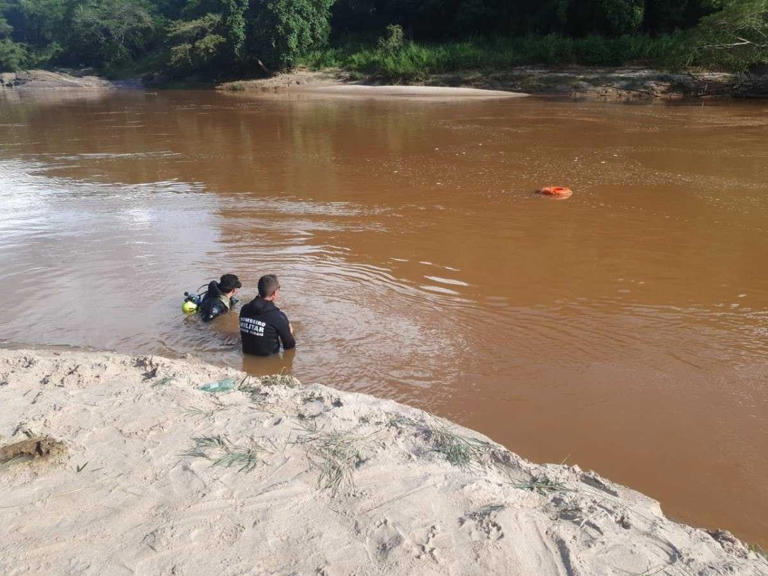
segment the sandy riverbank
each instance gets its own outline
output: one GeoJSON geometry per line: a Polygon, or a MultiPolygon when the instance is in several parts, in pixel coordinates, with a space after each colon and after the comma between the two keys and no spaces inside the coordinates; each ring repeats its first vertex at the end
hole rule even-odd
{"type": "Polygon", "coordinates": [[[448,97],[523,95],[536,95],[566,97],[579,100],[613,101],[622,102],[662,100],[667,101],[689,98],[768,97],[768,75],[709,72],[688,72],[672,73],[638,67],[605,68],[569,67],[563,68],[520,67],[496,72],[482,71],[463,71],[447,74],[432,74],[407,86],[384,86],[375,78],[358,78],[344,71],[333,69],[314,71],[302,69],[261,79],[227,82],[218,86],[222,90],[236,92],[354,95],[419,96],[421,91],[435,90],[437,95],[448,97]]]}
{"type": "MultiPolygon", "coordinates": [[[[219,84],[216,88],[229,93],[294,95],[298,96],[373,97],[394,98],[445,99],[509,98],[530,95],[565,97],[572,99],[627,102],[660,100],[665,101],[692,98],[768,98],[768,74],[740,74],[709,72],[691,72],[671,73],[643,68],[596,68],[576,67],[562,68],[520,67],[502,71],[466,71],[447,74],[432,74],[418,81],[400,85],[385,85],[375,78],[360,78],[342,70],[332,69],[317,71],[302,69],[258,79],[232,81],[219,84]]],[[[63,71],[27,70],[0,74],[0,93],[42,94],[61,93],[101,93],[119,88],[142,88],[142,82],[138,79],[115,82],[84,73],[71,74],[63,71]]]]}
{"type": "Polygon", "coordinates": [[[504,90],[497,90],[467,86],[417,85],[385,85],[355,80],[349,75],[337,70],[311,71],[304,69],[298,69],[291,72],[278,74],[265,78],[227,82],[218,85],[217,89],[230,93],[295,95],[314,96],[361,97],[451,99],[477,99],[522,97],[528,94],[504,90]]]}
{"type": "Polygon", "coordinates": [[[102,91],[115,89],[116,85],[106,79],[93,75],[86,74],[80,75],[74,75],[59,71],[38,70],[34,69],[15,72],[6,72],[0,73],[0,89],[29,91],[66,90],[91,91],[96,90],[102,91]]]}
{"type": "Polygon", "coordinates": [[[259,379],[195,361],[125,356],[109,353],[0,350],[0,474],[4,487],[0,516],[5,535],[0,541],[0,573],[10,576],[25,574],[167,574],[482,575],[723,574],[768,575],[768,561],[725,532],[710,533],[669,521],[654,500],[577,467],[530,464],[479,434],[397,403],[317,385],[302,385],[289,377],[259,379]],[[240,390],[218,393],[201,391],[200,385],[232,377],[240,390]]]}

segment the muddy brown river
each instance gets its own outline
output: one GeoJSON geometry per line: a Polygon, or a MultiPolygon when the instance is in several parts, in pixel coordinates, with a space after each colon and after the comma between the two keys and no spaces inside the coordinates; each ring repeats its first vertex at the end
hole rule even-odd
{"type": "Polygon", "coordinates": [[[768,545],[768,103],[616,106],[522,99],[466,101],[314,97],[249,97],[202,92],[135,92],[83,97],[0,98],[0,270],[4,307],[0,321],[0,340],[6,345],[64,345],[176,356],[186,353],[258,374],[286,370],[303,380],[369,393],[418,406],[485,433],[527,458],[586,467],[659,499],[668,516],[702,526],[727,528],[751,542],[768,545]],[[257,277],[271,271],[281,276],[281,305],[297,328],[298,350],[269,360],[241,357],[236,313],[207,326],[180,313],[182,295],[226,271],[240,275],[245,299],[254,296],[257,277]],[[560,202],[532,194],[537,187],[571,185],[574,197],[560,202]]]}

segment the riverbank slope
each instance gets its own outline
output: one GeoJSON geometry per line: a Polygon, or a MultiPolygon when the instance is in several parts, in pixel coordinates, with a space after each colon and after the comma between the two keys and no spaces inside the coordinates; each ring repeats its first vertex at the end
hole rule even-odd
{"type": "Polygon", "coordinates": [[[7,574],[178,574],[451,574],[590,575],[635,573],[760,575],[768,573],[768,561],[722,530],[710,533],[667,520],[654,500],[577,467],[531,464],[479,434],[407,406],[361,394],[343,392],[317,384],[303,385],[288,376],[257,379],[239,372],[190,360],[126,356],[103,352],[0,350],[0,473],[5,487],[0,516],[7,536],[0,541],[0,572],[7,574]],[[238,389],[216,393],[199,387],[228,378],[238,389]]]}
{"type": "MultiPolygon", "coordinates": [[[[430,74],[420,79],[402,83],[403,92],[407,90],[407,86],[475,89],[573,98],[582,100],[627,101],[676,100],[694,98],[768,98],[768,74],[740,74],[720,72],[700,72],[672,73],[638,67],[606,68],[574,67],[556,68],[534,67],[517,67],[496,72],[472,70],[443,74],[430,74]]],[[[383,82],[375,76],[365,77],[339,69],[312,70],[300,68],[289,73],[277,74],[269,78],[233,81],[220,84],[218,89],[235,92],[283,92],[306,93],[327,91],[332,88],[336,93],[343,93],[346,87],[349,94],[359,92],[359,86],[374,86],[384,90],[383,82]]]]}
{"type": "Polygon", "coordinates": [[[13,90],[50,90],[54,89],[99,90],[110,90],[116,88],[115,84],[101,77],[91,74],[80,74],[76,75],[62,71],[55,71],[33,69],[14,72],[0,72],[0,89],[13,90]]]}
{"type": "MultiPolygon", "coordinates": [[[[580,100],[631,102],[636,101],[665,101],[698,98],[768,98],[768,74],[740,74],[717,72],[670,73],[643,68],[605,68],[571,67],[563,68],[519,67],[495,72],[472,70],[443,74],[431,74],[419,79],[395,85],[387,84],[375,76],[364,77],[339,69],[312,70],[303,68],[263,78],[222,82],[216,87],[222,91],[265,94],[276,93],[378,97],[494,98],[527,95],[565,97],[580,100]]],[[[27,70],[0,74],[0,90],[34,93],[47,93],[61,91],[107,91],[119,88],[141,88],[143,84],[138,78],[115,82],[90,74],[72,74],[65,71],[27,70]]],[[[156,88],[164,87],[164,80],[159,77],[149,83],[156,88]]],[[[189,87],[214,86],[195,82],[189,87]]],[[[174,81],[173,88],[185,85],[174,81]]]]}

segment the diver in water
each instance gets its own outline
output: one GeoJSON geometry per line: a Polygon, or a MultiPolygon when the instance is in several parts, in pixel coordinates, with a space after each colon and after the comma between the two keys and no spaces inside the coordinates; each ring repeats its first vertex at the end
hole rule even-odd
{"type": "Polygon", "coordinates": [[[209,322],[218,316],[228,312],[237,301],[234,297],[238,289],[242,286],[237,276],[233,274],[223,274],[218,282],[211,281],[197,308],[203,322],[209,322]]]}

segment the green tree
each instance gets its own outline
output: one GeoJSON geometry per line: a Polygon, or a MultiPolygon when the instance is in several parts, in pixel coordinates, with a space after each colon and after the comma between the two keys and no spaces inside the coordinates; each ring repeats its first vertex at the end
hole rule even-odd
{"type": "Polygon", "coordinates": [[[0,39],[10,38],[13,31],[13,27],[9,24],[4,16],[2,11],[4,6],[0,3],[0,39]]]}
{"type": "Polygon", "coordinates": [[[222,32],[222,15],[209,13],[199,18],[192,20],[180,20],[172,22],[168,27],[166,35],[168,47],[168,54],[166,65],[171,74],[177,76],[186,76],[198,72],[208,73],[212,72],[216,64],[222,61],[227,41],[222,32]]]}
{"type": "Polygon", "coordinates": [[[80,63],[96,66],[107,66],[125,63],[143,54],[155,35],[155,24],[149,6],[140,0],[87,0],[87,2],[77,7],[74,13],[71,24],[71,57],[80,63]]]}
{"type": "Polygon", "coordinates": [[[314,49],[320,48],[326,44],[330,33],[330,10],[335,0],[252,0],[247,15],[247,50],[249,63],[262,62],[271,69],[290,68],[294,65],[299,57],[314,49]]]}
{"type": "Polygon", "coordinates": [[[591,34],[600,34],[608,36],[618,36],[637,32],[643,20],[644,12],[644,0],[571,0],[567,13],[567,22],[566,29],[571,35],[580,36],[591,34]]]}
{"type": "Polygon", "coordinates": [[[167,29],[167,41],[169,49],[167,65],[172,74],[179,76],[202,73],[211,75],[215,69],[220,73],[232,73],[239,68],[243,59],[246,40],[246,16],[249,0],[191,0],[182,11],[186,19],[173,21],[167,29]]]}
{"type": "Polygon", "coordinates": [[[11,71],[15,71],[26,66],[29,61],[29,54],[26,45],[13,40],[13,35],[14,29],[4,15],[5,11],[9,9],[9,5],[4,2],[0,2],[0,72],[11,71]]]}
{"type": "Polygon", "coordinates": [[[222,22],[233,61],[236,62],[241,59],[242,53],[246,38],[246,26],[245,13],[249,4],[249,0],[221,0],[223,11],[223,15],[222,22]]]}
{"type": "Polygon", "coordinates": [[[689,28],[697,24],[701,18],[722,8],[723,4],[722,0],[645,0],[645,16],[643,24],[643,29],[654,34],[671,32],[681,29],[689,28]]]}
{"type": "Polygon", "coordinates": [[[26,66],[28,61],[28,53],[26,48],[23,44],[17,43],[8,38],[0,38],[0,72],[15,71],[26,66]]]}
{"type": "Polygon", "coordinates": [[[17,9],[21,19],[14,27],[14,32],[17,40],[42,48],[49,44],[61,40],[67,29],[66,25],[68,13],[70,8],[69,2],[62,0],[19,0],[17,9]]]}
{"type": "Polygon", "coordinates": [[[642,23],[644,14],[644,0],[599,0],[597,3],[597,8],[596,12],[599,16],[596,23],[598,28],[602,28],[604,32],[610,35],[619,35],[636,33],[642,23]]]}
{"type": "Polygon", "coordinates": [[[768,65],[768,0],[728,0],[722,10],[703,19],[697,30],[697,35],[702,62],[707,65],[714,65],[736,70],[744,70],[758,66],[768,65]]]}

